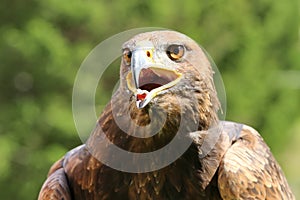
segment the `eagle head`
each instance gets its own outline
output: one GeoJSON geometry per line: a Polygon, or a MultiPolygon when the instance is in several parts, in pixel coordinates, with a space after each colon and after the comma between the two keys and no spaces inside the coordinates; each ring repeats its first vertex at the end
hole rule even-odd
{"type": "Polygon", "coordinates": [[[166,113],[170,114],[183,112],[187,109],[192,109],[194,113],[209,125],[212,118],[216,119],[216,113],[220,105],[217,98],[215,87],[213,81],[213,73],[210,61],[205,53],[197,43],[187,36],[175,31],[163,30],[165,31],[156,31],[139,34],[135,36],[123,44],[122,50],[123,54],[121,64],[121,84],[120,89],[126,91],[131,97],[131,109],[134,114],[130,113],[133,117],[138,115],[138,113],[145,113],[151,107],[161,108],[166,113]]]}

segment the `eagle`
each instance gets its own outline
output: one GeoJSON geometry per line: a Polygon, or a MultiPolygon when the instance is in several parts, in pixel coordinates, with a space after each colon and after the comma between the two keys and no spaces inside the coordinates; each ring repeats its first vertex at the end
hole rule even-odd
{"type": "Polygon", "coordinates": [[[136,35],[123,44],[120,71],[120,85],[104,109],[87,141],[83,145],[76,147],[52,165],[38,196],[39,200],[51,199],[68,200],[96,200],[117,199],[132,200],[205,199],[209,200],[258,199],[276,200],[281,199],[290,200],[295,199],[282,170],[272,154],[270,149],[256,130],[244,124],[220,120],[217,114],[221,109],[213,79],[214,72],[210,61],[204,50],[193,40],[184,34],[170,30],[160,30],[141,33],[136,35]],[[135,155],[146,154],[150,152],[157,152],[162,149],[168,149],[157,156],[150,154],[142,161],[134,156],[124,159],[112,150],[113,146],[135,155]],[[119,164],[118,167],[110,166],[110,161],[119,164]],[[121,170],[129,166],[135,170],[121,170]],[[166,148],[169,144],[173,144],[173,148],[166,148]],[[171,142],[176,139],[176,143],[171,142]]]}

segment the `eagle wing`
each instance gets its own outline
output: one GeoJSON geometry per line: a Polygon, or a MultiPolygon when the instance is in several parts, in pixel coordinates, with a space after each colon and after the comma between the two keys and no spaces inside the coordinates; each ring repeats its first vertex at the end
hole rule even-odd
{"type": "Polygon", "coordinates": [[[69,187],[66,175],[63,168],[63,162],[64,158],[63,158],[54,163],[49,172],[47,180],[44,183],[38,197],[38,200],[61,199],[62,200],[72,200],[69,187]]]}
{"type": "Polygon", "coordinates": [[[85,145],[82,145],[75,148],[70,151],[61,159],[55,163],[53,165],[49,171],[47,179],[43,185],[39,195],[38,200],[45,200],[54,199],[61,200],[84,199],[96,199],[97,193],[96,187],[100,187],[97,189],[102,189],[103,183],[101,187],[97,181],[98,176],[99,177],[102,164],[93,157],[91,155],[85,147],[85,145]]]}
{"type": "Polygon", "coordinates": [[[232,144],[225,154],[220,164],[218,174],[218,185],[221,196],[224,199],[269,199],[273,200],[282,199],[286,199],[290,200],[295,199],[291,191],[283,172],[273,156],[269,148],[263,140],[259,133],[249,126],[243,125],[238,137],[233,140],[232,144]]]}

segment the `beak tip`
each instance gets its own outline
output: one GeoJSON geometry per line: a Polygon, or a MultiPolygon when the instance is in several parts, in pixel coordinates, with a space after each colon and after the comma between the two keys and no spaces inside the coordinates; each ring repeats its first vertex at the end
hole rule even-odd
{"type": "Polygon", "coordinates": [[[137,102],[136,100],[136,105],[138,109],[141,109],[145,107],[145,103],[144,105],[143,101],[139,100],[137,102]]]}

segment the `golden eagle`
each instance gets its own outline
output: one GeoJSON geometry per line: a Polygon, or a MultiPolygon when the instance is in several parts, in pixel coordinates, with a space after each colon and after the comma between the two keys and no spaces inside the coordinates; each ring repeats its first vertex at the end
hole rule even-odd
{"type": "MultiPolygon", "coordinates": [[[[192,39],[178,32],[165,30],[142,33],[135,36],[123,45],[123,54],[120,69],[120,85],[101,115],[94,130],[85,144],[74,149],[69,152],[52,166],[39,194],[39,199],[82,200],[118,199],[139,200],[153,199],[157,200],[176,199],[206,199],[210,200],[219,199],[295,199],[280,167],[260,135],[251,127],[241,124],[219,120],[217,113],[220,107],[213,81],[213,71],[209,60],[204,52],[192,39]],[[103,134],[113,144],[129,152],[138,153],[152,152],[163,148],[175,138],[180,128],[181,132],[180,141],[184,142],[187,137],[191,142],[182,155],[177,158],[171,163],[155,170],[155,156],[148,159],[154,163],[154,170],[132,172],[117,170],[102,162],[98,158],[114,159],[113,152],[106,149],[110,146],[103,143],[103,134]],[[152,130],[156,130],[157,134],[152,135],[152,130]],[[186,124],[182,125],[184,117],[186,124]]],[[[119,164],[125,166],[135,162],[134,158],[119,164]]],[[[165,156],[163,160],[169,157],[165,156]]]]}

